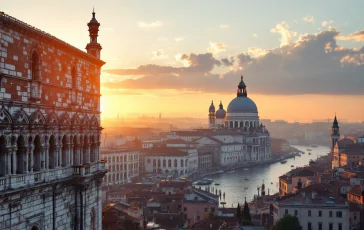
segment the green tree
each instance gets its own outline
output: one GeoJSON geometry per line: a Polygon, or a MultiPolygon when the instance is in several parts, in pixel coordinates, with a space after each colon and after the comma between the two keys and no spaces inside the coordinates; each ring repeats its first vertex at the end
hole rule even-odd
{"type": "Polygon", "coordinates": [[[273,230],[302,230],[302,227],[299,222],[298,218],[296,216],[292,216],[288,214],[285,214],[283,218],[279,219],[277,223],[270,229],[273,230]]]}
{"type": "Polygon", "coordinates": [[[246,196],[245,199],[243,211],[243,225],[251,225],[251,217],[250,213],[249,206],[246,200],[246,196]]]}
{"type": "Polygon", "coordinates": [[[238,203],[236,212],[236,216],[239,221],[241,220],[241,211],[240,204],[238,203]]]}

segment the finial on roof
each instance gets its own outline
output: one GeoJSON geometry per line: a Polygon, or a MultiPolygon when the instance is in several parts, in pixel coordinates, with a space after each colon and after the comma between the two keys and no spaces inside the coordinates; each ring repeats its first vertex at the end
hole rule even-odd
{"type": "Polygon", "coordinates": [[[243,81],[243,75],[241,75],[241,81],[243,81]]]}
{"type": "Polygon", "coordinates": [[[213,106],[213,99],[211,103],[213,106]]]}
{"type": "Polygon", "coordinates": [[[95,18],[95,14],[94,7],[93,8],[93,12],[92,15],[93,13],[93,18],[95,18]]]}

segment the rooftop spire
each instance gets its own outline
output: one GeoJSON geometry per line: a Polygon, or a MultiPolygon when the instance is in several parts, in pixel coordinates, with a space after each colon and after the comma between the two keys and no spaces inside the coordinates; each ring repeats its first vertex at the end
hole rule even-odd
{"type": "Polygon", "coordinates": [[[92,11],[93,18],[95,18],[95,14],[94,7],[93,8],[93,13],[92,11]]]}

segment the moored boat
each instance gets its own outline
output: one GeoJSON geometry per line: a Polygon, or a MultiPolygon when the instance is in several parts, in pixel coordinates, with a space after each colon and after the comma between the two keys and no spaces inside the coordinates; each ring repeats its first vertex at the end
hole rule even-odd
{"type": "Polygon", "coordinates": [[[281,164],[283,164],[287,163],[287,160],[284,160],[280,161],[281,164]]]}

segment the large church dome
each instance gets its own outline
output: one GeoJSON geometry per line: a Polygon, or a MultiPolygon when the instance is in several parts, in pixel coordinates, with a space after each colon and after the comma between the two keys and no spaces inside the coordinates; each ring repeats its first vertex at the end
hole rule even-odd
{"type": "Polygon", "coordinates": [[[233,113],[234,114],[255,113],[258,113],[257,107],[253,100],[247,97],[247,92],[246,85],[243,80],[243,77],[241,77],[241,80],[238,85],[237,96],[237,97],[230,102],[227,109],[227,113],[229,114],[233,113]]]}
{"type": "Polygon", "coordinates": [[[229,103],[227,110],[228,113],[258,113],[257,107],[253,100],[247,97],[240,97],[238,96],[229,103]]]}

